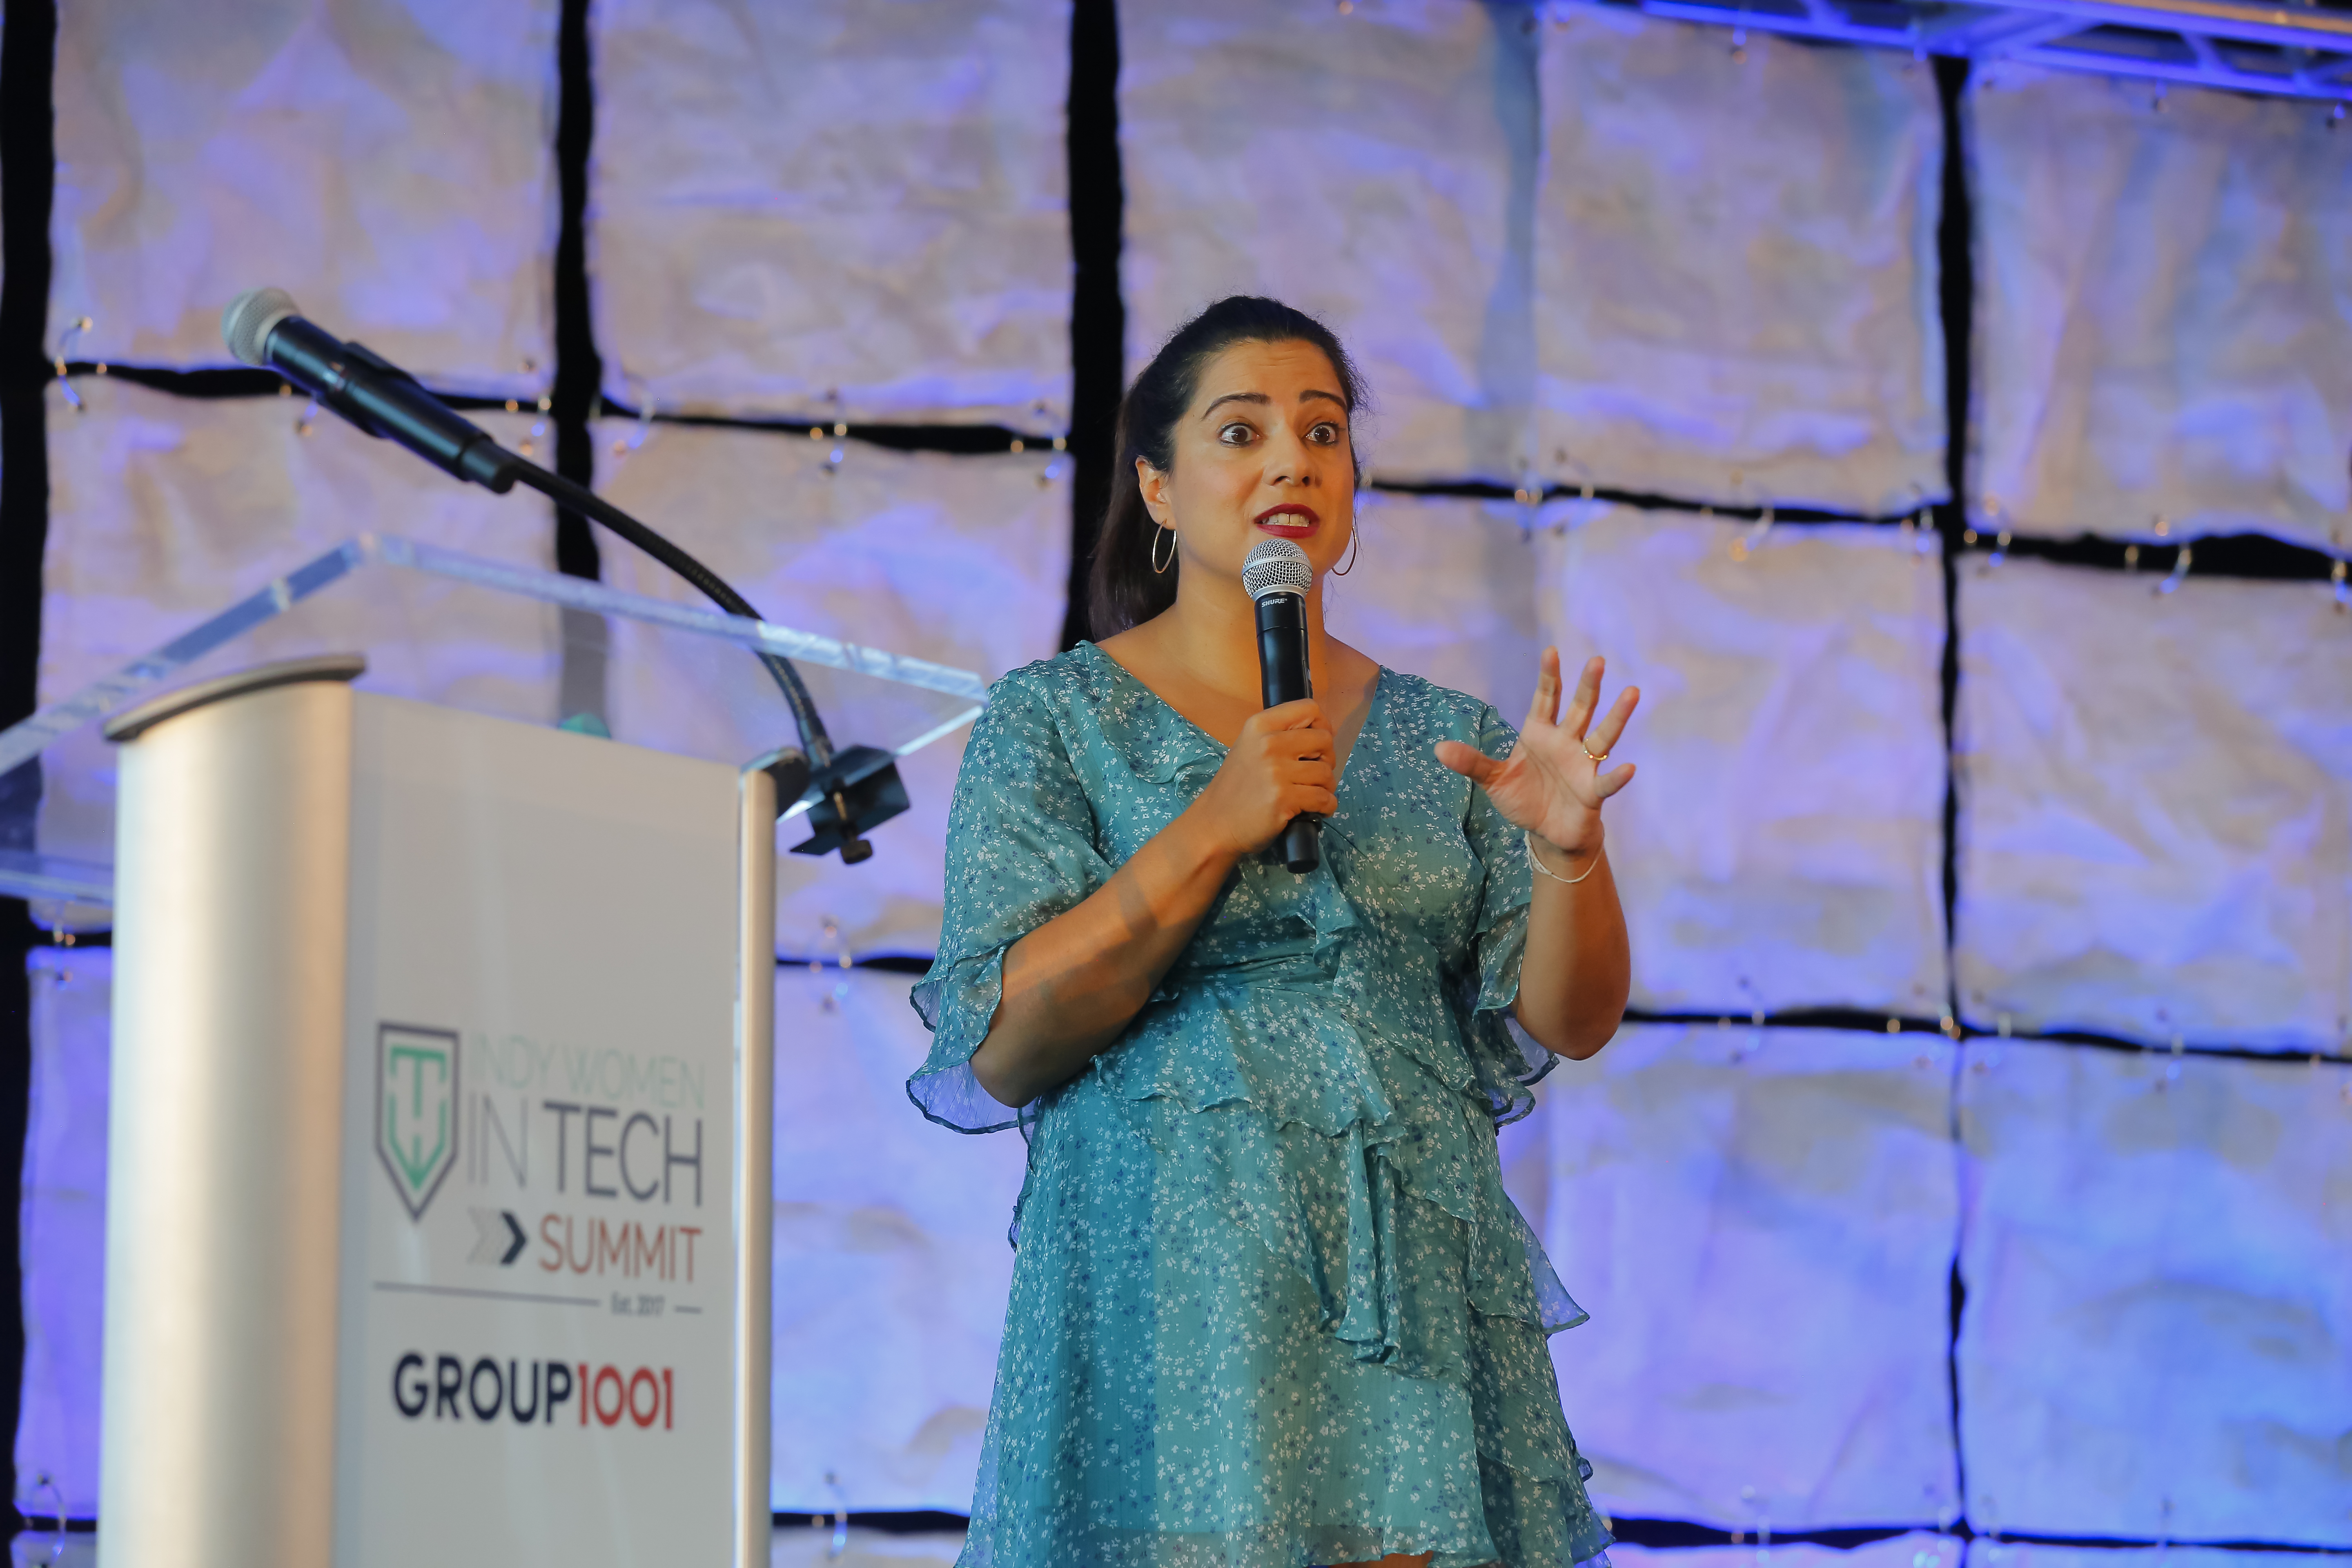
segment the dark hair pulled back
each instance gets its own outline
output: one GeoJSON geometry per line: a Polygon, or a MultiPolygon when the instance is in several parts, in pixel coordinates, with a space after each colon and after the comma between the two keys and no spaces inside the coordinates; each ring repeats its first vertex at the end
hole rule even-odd
{"type": "Polygon", "coordinates": [[[1210,360],[1236,343],[1302,342],[1318,348],[1330,362],[1350,416],[1365,399],[1361,376],[1334,333],[1314,317],[1272,299],[1234,295],[1211,305],[1176,331],[1135,380],[1121,404],[1117,424],[1117,459],[1110,497],[1093,552],[1088,589],[1088,617],[1093,637],[1101,639],[1153,617],[1174,603],[1179,568],[1172,561],[1165,573],[1155,573],[1150,561],[1156,528],[1145,505],[1135,462],[1139,458],[1164,474],[1173,468],[1176,430],[1198,391],[1199,377],[1210,360]]]}

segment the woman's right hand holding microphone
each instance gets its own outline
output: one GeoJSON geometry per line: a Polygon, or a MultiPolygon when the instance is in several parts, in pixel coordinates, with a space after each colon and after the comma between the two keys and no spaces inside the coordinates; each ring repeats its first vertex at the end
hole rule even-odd
{"type": "Polygon", "coordinates": [[[1336,812],[1336,738],[1318,702],[1310,698],[1266,709],[1247,720],[1219,771],[1179,820],[1200,832],[1212,850],[1236,861],[1270,845],[1296,816],[1305,813],[1328,816],[1336,812]]]}

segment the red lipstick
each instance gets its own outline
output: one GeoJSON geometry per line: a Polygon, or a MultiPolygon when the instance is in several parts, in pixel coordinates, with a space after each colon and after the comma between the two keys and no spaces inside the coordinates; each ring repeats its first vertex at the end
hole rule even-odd
{"type": "Polygon", "coordinates": [[[1311,508],[1297,503],[1286,503],[1267,510],[1254,519],[1254,526],[1269,534],[1285,538],[1302,539],[1312,535],[1320,522],[1318,515],[1311,508]]]}

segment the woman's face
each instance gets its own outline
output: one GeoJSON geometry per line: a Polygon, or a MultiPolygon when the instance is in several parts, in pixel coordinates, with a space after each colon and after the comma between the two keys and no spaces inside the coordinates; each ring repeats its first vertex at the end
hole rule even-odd
{"type": "Polygon", "coordinates": [[[1248,551],[1266,537],[1292,538],[1305,550],[1318,577],[1339,562],[1352,537],[1354,479],[1351,432],[1340,381],[1322,350],[1303,341],[1236,343],[1211,360],[1201,374],[1192,404],[1174,434],[1174,468],[1163,473],[1139,460],[1137,471],[1152,520],[1174,529],[1186,577],[1222,577],[1237,584],[1248,551]]]}

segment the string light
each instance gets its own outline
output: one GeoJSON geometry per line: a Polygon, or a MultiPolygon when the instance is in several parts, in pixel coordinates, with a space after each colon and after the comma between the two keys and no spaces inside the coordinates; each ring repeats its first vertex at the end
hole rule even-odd
{"type": "Polygon", "coordinates": [[[71,323],[60,339],[52,363],[60,390],[68,404],[79,413],[86,412],[85,405],[67,376],[70,346],[78,337],[90,331],[93,325],[93,318],[84,314],[71,323]]]}

